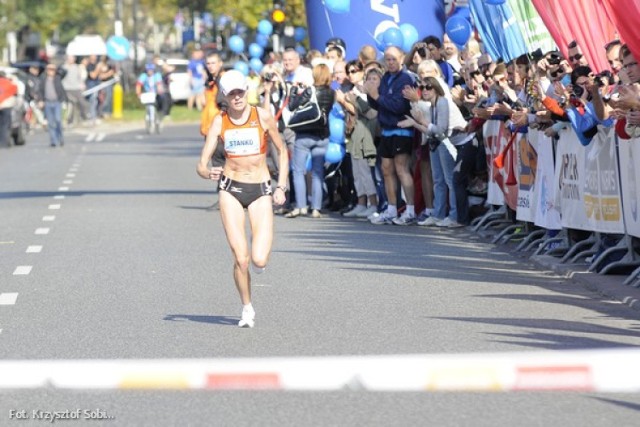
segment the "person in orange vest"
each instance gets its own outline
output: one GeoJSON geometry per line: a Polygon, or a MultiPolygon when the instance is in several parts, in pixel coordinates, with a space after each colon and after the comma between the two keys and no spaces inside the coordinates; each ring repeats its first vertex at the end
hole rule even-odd
{"type": "Polygon", "coordinates": [[[16,96],[18,88],[14,82],[9,79],[3,71],[0,71],[0,147],[5,146],[10,146],[10,135],[12,115],[12,110],[16,103],[16,96]]]}
{"type": "MultiPolygon", "coordinates": [[[[206,138],[214,118],[222,111],[226,109],[227,106],[225,97],[219,89],[219,82],[223,72],[223,60],[217,52],[210,52],[205,59],[205,65],[207,73],[207,81],[205,85],[205,104],[202,110],[201,117],[200,133],[206,138]]],[[[225,160],[223,151],[220,144],[213,154],[212,161],[212,166],[223,166],[225,160]]]]}

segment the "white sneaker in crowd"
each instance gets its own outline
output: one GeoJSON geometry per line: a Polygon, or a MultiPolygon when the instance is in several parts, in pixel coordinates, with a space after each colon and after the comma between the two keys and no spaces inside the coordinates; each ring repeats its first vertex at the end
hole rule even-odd
{"type": "Polygon", "coordinates": [[[346,217],[356,217],[363,212],[367,210],[366,206],[358,204],[355,207],[349,211],[344,213],[343,216],[346,217]]]}
{"type": "Polygon", "coordinates": [[[361,218],[365,218],[370,219],[370,218],[373,214],[377,213],[377,207],[375,206],[369,206],[371,207],[367,208],[356,216],[356,217],[361,218]]]}
{"type": "Polygon", "coordinates": [[[374,217],[370,220],[371,223],[376,225],[393,224],[393,220],[397,217],[390,214],[389,214],[388,210],[385,210],[385,211],[374,217]]]}
{"type": "Polygon", "coordinates": [[[455,228],[462,227],[463,225],[454,220],[453,220],[449,217],[447,217],[435,223],[436,227],[455,228]]]}
{"type": "Polygon", "coordinates": [[[398,225],[410,225],[416,222],[416,216],[405,211],[400,217],[395,218],[392,220],[393,224],[398,225]]]}
{"type": "Polygon", "coordinates": [[[255,323],[254,318],[255,320],[255,312],[251,304],[247,304],[249,305],[243,306],[242,312],[241,319],[238,324],[239,327],[244,328],[253,328],[255,323]]]}
{"type": "Polygon", "coordinates": [[[437,222],[441,221],[439,219],[432,216],[430,216],[420,222],[419,220],[417,224],[421,226],[435,226],[437,222]]]}

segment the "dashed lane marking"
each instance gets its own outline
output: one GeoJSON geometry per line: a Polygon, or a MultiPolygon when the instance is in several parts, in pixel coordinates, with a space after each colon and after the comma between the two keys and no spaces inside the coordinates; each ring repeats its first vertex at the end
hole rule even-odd
{"type": "Polygon", "coordinates": [[[56,200],[61,200],[65,199],[65,196],[63,195],[57,195],[53,196],[53,199],[56,200]]]}
{"type": "Polygon", "coordinates": [[[18,295],[18,293],[0,293],[0,305],[15,305],[18,295]]]}
{"type": "Polygon", "coordinates": [[[69,191],[69,187],[63,186],[61,187],[60,188],[59,186],[58,191],[64,192],[69,191]]]}
{"type": "Polygon", "coordinates": [[[30,245],[32,246],[28,246],[26,250],[26,253],[40,253],[42,250],[43,246],[39,245],[30,245]]]}
{"type": "Polygon", "coordinates": [[[50,230],[50,228],[46,228],[42,227],[44,228],[38,228],[35,230],[35,234],[38,235],[45,235],[49,234],[50,230]]]}
{"type": "Polygon", "coordinates": [[[13,275],[26,275],[30,274],[31,270],[32,270],[32,266],[17,266],[13,273],[13,275]]]}
{"type": "Polygon", "coordinates": [[[64,179],[63,184],[70,185],[68,184],[73,184],[73,180],[65,180],[64,179]]]}
{"type": "Polygon", "coordinates": [[[49,222],[54,221],[56,217],[54,216],[56,215],[47,215],[42,217],[42,221],[49,222]]]}
{"type": "Polygon", "coordinates": [[[61,209],[61,205],[59,204],[52,204],[48,206],[48,209],[51,210],[57,210],[61,209]]]}
{"type": "Polygon", "coordinates": [[[77,175],[74,173],[67,173],[66,176],[68,178],[73,178],[77,175]]]}

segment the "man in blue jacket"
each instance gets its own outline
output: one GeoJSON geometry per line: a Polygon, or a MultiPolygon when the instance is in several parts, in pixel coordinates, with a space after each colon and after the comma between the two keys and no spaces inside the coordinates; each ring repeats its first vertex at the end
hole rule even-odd
{"type": "Polygon", "coordinates": [[[404,53],[399,48],[392,46],[385,49],[384,60],[388,71],[383,76],[378,87],[370,80],[365,82],[364,89],[371,107],[378,111],[378,119],[381,130],[381,139],[377,149],[381,160],[381,166],[388,203],[387,209],[378,216],[371,219],[372,224],[385,224],[408,225],[416,222],[414,203],[414,187],[413,178],[409,167],[413,145],[413,129],[403,129],[398,126],[398,122],[404,120],[411,110],[410,102],[402,94],[402,90],[407,86],[415,87],[415,79],[403,66],[404,53]],[[397,205],[397,185],[399,179],[406,199],[406,211],[398,218],[397,205]]]}

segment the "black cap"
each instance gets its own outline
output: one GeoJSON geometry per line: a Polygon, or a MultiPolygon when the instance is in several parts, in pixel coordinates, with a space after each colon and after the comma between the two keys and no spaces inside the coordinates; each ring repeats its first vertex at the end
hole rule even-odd
{"type": "Polygon", "coordinates": [[[328,39],[325,45],[327,47],[334,45],[342,47],[345,51],[346,49],[346,44],[344,40],[338,37],[334,37],[329,39],[328,39]]]}

